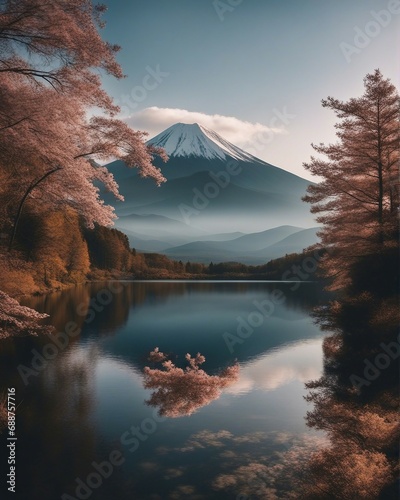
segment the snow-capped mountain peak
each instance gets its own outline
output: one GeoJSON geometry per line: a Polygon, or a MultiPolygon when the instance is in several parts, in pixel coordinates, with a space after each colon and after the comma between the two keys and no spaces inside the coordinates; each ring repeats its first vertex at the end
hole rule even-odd
{"type": "Polygon", "coordinates": [[[164,148],[167,153],[170,157],[199,157],[209,159],[216,159],[225,160],[228,158],[245,161],[258,161],[255,157],[224,139],[217,133],[203,126],[196,123],[192,124],[177,123],[168,128],[153,138],[148,141],[148,144],[164,148]]]}

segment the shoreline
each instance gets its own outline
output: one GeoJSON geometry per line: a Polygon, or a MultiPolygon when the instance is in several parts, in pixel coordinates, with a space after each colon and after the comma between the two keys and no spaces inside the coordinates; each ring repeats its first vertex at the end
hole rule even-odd
{"type": "Polygon", "coordinates": [[[232,283],[284,283],[288,284],[295,283],[321,283],[321,280],[285,280],[273,278],[268,279],[266,276],[243,275],[231,276],[210,275],[188,276],[182,276],[174,278],[168,277],[147,277],[149,278],[130,276],[125,275],[120,277],[113,276],[86,280],[81,282],[61,284],[55,287],[35,292],[31,294],[19,294],[13,297],[19,301],[32,297],[39,297],[58,292],[62,292],[80,285],[88,285],[98,283],[103,283],[109,281],[116,281],[136,283],[174,283],[172,282],[181,283],[199,282],[208,283],[217,283],[221,282],[232,283]]]}

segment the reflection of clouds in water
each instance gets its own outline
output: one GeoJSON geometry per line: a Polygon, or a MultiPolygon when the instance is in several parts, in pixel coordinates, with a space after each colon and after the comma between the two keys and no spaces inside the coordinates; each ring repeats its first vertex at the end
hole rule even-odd
{"type": "Polygon", "coordinates": [[[156,471],[161,467],[155,462],[150,462],[146,461],[148,462],[142,462],[138,464],[141,469],[145,472],[151,472],[156,471]]]}
{"type": "Polygon", "coordinates": [[[169,468],[165,471],[164,475],[164,479],[170,480],[168,479],[174,479],[180,477],[184,474],[185,470],[185,468],[183,467],[180,467],[176,468],[169,468]]]}
{"type": "Polygon", "coordinates": [[[163,369],[151,369],[146,367],[144,371],[144,388],[154,389],[147,404],[159,408],[159,414],[173,418],[190,415],[219,398],[223,390],[234,395],[247,393],[254,389],[273,390],[294,380],[305,382],[311,379],[319,377],[322,372],[322,339],[314,339],[309,341],[292,344],[272,352],[245,366],[239,372],[239,366],[235,365],[226,369],[218,375],[211,376],[199,368],[205,358],[199,355],[195,358],[186,357],[190,366],[184,370],[177,367],[161,353],[157,349],[151,353],[151,360],[162,364],[163,369]]]}
{"type": "Polygon", "coordinates": [[[246,365],[241,367],[238,381],[232,386],[225,391],[231,394],[243,394],[255,389],[274,390],[292,381],[296,381],[305,382],[320,376],[323,368],[323,362],[321,354],[322,350],[322,339],[318,339],[309,341],[296,343],[283,347],[264,356],[246,365]]]}
{"type": "MultiPolygon", "coordinates": [[[[216,431],[205,429],[190,436],[182,446],[177,448],[158,450],[166,454],[175,452],[188,454],[188,464],[191,456],[197,464],[196,454],[201,453],[208,448],[214,449],[212,455],[218,462],[218,474],[213,473],[212,486],[215,492],[222,492],[236,496],[267,499],[278,499],[297,498],[294,492],[298,491],[297,482],[310,455],[314,452],[327,444],[326,438],[308,434],[297,435],[285,432],[255,432],[238,435],[223,429],[216,431]]],[[[176,489],[174,498],[185,498],[183,490],[176,489]]],[[[186,471],[190,471],[190,466],[180,470],[184,481],[186,471]]],[[[199,467],[208,467],[205,464],[199,467]]]]}
{"type": "Polygon", "coordinates": [[[193,435],[187,442],[185,446],[179,449],[179,451],[184,452],[193,451],[197,449],[204,449],[208,447],[216,447],[221,448],[226,446],[230,443],[245,444],[254,443],[258,443],[266,437],[266,432],[260,432],[249,433],[239,436],[235,436],[230,432],[226,430],[222,430],[215,432],[204,430],[193,435]]]}
{"type": "Polygon", "coordinates": [[[191,500],[205,500],[206,497],[196,492],[196,488],[192,485],[187,484],[179,486],[173,491],[167,497],[172,500],[190,499],[191,500]]]}
{"type": "MultiPolygon", "coordinates": [[[[272,500],[298,498],[297,487],[297,482],[302,473],[305,464],[312,453],[327,442],[324,438],[306,435],[294,436],[284,433],[276,434],[270,433],[264,437],[266,441],[281,448],[277,450],[266,450],[263,446],[257,450],[253,450],[249,453],[238,452],[234,457],[231,453],[228,458],[225,453],[220,454],[221,458],[230,459],[221,464],[226,470],[214,478],[212,485],[214,490],[228,492],[234,495],[241,495],[245,498],[256,498],[272,500]]],[[[253,434],[233,438],[231,445],[253,442],[253,434]]]]}
{"type": "Polygon", "coordinates": [[[271,473],[272,468],[260,463],[251,463],[245,466],[241,466],[234,470],[232,474],[221,474],[213,481],[213,488],[218,491],[225,490],[235,492],[246,498],[249,496],[271,500],[278,499],[277,490],[273,487],[269,486],[271,473]]]}
{"type": "MultiPolygon", "coordinates": [[[[157,462],[153,461],[146,461],[138,463],[138,467],[141,469],[142,473],[146,475],[146,474],[151,475],[155,472],[160,472],[161,468],[161,464],[157,462]]],[[[162,471],[164,479],[168,480],[173,479],[180,477],[185,473],[186,467],[182,466],[177,467],[172,467],[165,469],[162,471]]]]}

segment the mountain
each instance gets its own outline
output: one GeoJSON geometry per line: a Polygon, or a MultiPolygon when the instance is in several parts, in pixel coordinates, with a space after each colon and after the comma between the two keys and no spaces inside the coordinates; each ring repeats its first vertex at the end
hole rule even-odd
{"type": "Polygon", "coordinates": [[[295,252],[300,252],[317,241],[316,234],[319,228],[313,228],[305,229],[288,226],[282,226],[277,228],[272,229],[259,233],[249,234],[232,240],[220,242],[214,241],[197,241],[171,248],[165,249],[163,253],[171,258],[179,260],[196,260],[203,263],[208,263],[212,261],[215,263],[226,261],[233,261],[256,265],[261,264],[273,259],[295,252]]]}
{"type": "Polygon", "coordinates": [[[158,240],[166,242],[170,246],[178,242],[185,243],[200,235],[208,235],[204,232],[193,228],[180,221],[162,215],[146,214],[131,214],[127,215],[121,215],[118,220],[118,228],[124,231],[132,231],[138,234],[144,239],[151,239],[155,237],[158,240]]]}
{"type": "Polygon", "coordinates": [[[260,232],[244,235],[235,239],[232,239],[231,244],[236,252],[248,252],[250,248],[253,251],[261,250],[284,239],[289,236],[302,231],[304,229],[298,227],[286,225],[260,232]]]}
{"type": "Polygon", "coordinates": [[[158,187],[149,179],[140,178],[135,169],[126,169],[120,160],[107,165],[119,184],[121,194],[126,198],[124,202],[115,201],[108,193],[102,193],[106,202],[114,205],[119,219],[115,226],[127,233],[133,246],[139,249],[141,245],[150,251],[160,251],[165,243],[165,250],[194,243],[187,250],[191,260],[219,249],[218,254],[226,252],[226,256],[254,253],[289,236],[288,227],[303,228],[315,227],[315,222],[307,205],[301,201],[310,182],[282,169],[256,158],[223,138],[217,133],[197,124],[187,124],[177,123],[149,140],[147,144],[164,148],[169,156],[169,161],[165,164],[157,157],[153,163],[161,168],[168,182],[158,187]],[[229,233],[245,233],[237,236],[245,238],[235,243],[235,251],[212,243],[228,239],[220,236],[229,233]],[[279,227],[282,237],[264,240],[260,233],[279,227]]]}
{"type": "Polygon", "coordinates": [[[148,144],[163,148],[170,157],[182,157],[186,158],[195,157],[205,158],[209,160],[213,159],[226,160],[231,158],[244,161],[257,161],[257,159],[224,139],[218,134],[196,123],[192,124],[188,124],[178,123],[165,130],[150,140],[148,144]]]}

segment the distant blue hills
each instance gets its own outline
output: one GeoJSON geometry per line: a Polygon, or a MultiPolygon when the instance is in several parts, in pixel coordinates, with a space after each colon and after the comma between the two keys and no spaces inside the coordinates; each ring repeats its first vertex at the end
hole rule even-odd
{"type": "Polygon", "coordinates": [[[289,253],[298,252],[318,241],[316,224],[307,204],[301,201],[310,182],[298,176],[260,160],[228,142],[216,133],[197,125],[176,124],[149,141],[149,143],[164,148],[170,156],[166,165],[156,158],[154,163],[161,167],[167,182],[158,188],[152,180],[140,178],[136,169],[126,169],[120,160],[107,165],[120,186],[120,192],[126,197],[124,202],[115,201],[107,192],[103,194],[105,201],[113,205],[119,218],[115,226],[127,234],[133,247],[140,251],[163,253],[178,260],[205,262],[240,261],[245,263],[258,264],[289,253]]]}

